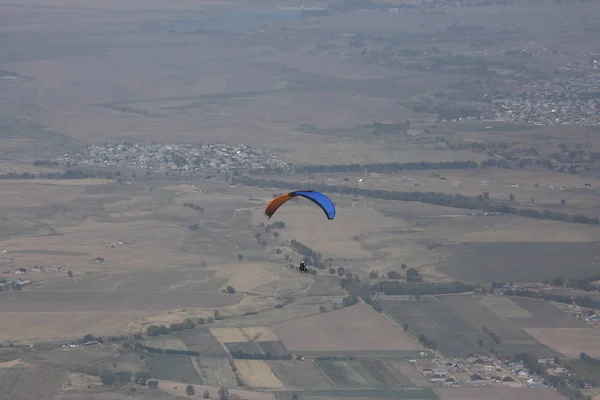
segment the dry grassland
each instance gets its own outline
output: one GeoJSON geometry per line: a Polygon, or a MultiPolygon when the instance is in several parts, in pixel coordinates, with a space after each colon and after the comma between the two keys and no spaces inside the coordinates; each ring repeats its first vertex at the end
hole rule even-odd
{"type": "Polygon", "coordinates": [[[276,376],[266,362],[261,360],[235,360],[235,364],[242,380],[250,387],[261,388],[281,388],[285,386],[276,376]]]}
{"type": "Polygon", "coordinates": [[[9,369],[0,371],[0,392],[6,399],[15,400],[45,399],[52,398],[60,392],[66,378],[66,373],[56,369],[35,366],[33,365],[21,364],[9,369]]]}
{"type": "Polygon", "coordinates": [[[245,342],[248,340],[242,331],[238,328],[211,328],[210,330],[214,337],[222,343],[226,343],[245,342]]]}
{"type": "Polygon", "coordinates": [[[579,358],[581,351],[584,351],[592,357],[600,357],[600,336],[596,330],[591,328],[530,328],[524,330],[541,343],[546,345],[551,348],[569,358],[579,358]]]}
{"type": "Polygon", "coordinates": [[[247,338],[252,341],[265,342],[272,342],[279,341],[278,336],[268,327],[243,327],[245,328],[240,328],[247,338]]]}
{"type": "Polygon", "coordinates": [[[5,180],[0,182],[2,189],[0,193],[0,203],[4,207],[36,207],[56,203],[62,203],[72,201],[85,190],[85,185],[77,185],[41,184],[36,181],[19,181],[5,180]]]}
{"type": "Polygon", "coordinates": [[[565,400],[566,398],[554,390],[545,388],[500,388],[490,387],[488,388],[443,388],[435,389],[435,392],[440,396],[440,400],[565,400]]]}
{"type": "Polygon", "coordinates": [[[330,352],[343,351],[347,352],[364,351],[409,351],[423,349],[418,343],[406,335],[397,326],[365,304],[361,303],[350,307],[282,323],[270,326],[288,349],[292,351],[311,351],[330,352]]]}
{"type": "Polygon", "coordinates": [[[52,340],[65,340],[83,336],[91,332],[97,335],[115,335],[127,332],[132,321],[144,315],[144,313],[134,312],[67,312],[0,312],[0,319],[4,321],[0,327],[0,340],[4,341],[27,342],[38,342],[52,340]]]}
{"type": "Polygon", "coordinates": [[[530,312],[514,302],[509,298],[497,296],[486,296],[484,297],[478,298],[474,301],[480,300],[478,302],[496,314],[501,318],[533,318],[534,316],[530,312]]]}

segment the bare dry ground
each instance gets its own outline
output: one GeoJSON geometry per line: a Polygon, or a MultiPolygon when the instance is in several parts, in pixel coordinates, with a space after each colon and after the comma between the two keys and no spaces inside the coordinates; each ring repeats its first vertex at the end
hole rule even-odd
{"type": "MultiPolygon", "coordinates": [[[[170,395],[168,399],[173,399],[174,395],[176,399],[187,398],[191,398],[185,394],[187,385],[180,382],[161,380],[160,383],[160,391],[170,395]]],[[[231,388],[229,388],[229,393],[239,395],[242,399],[253,400],[276,400],[275,393],[266,391],[266,392],[246,390],[231,388]]],[[[208,390],[211,398],[218,398],[218,392],[221,387],[215,386],[197,385],[193,385],[196,392],[196,398],[201,398],[205,390],[208,390]]]]}
{"type": "Polygon", "coordinates": [[[553,389],[539,388],[439,388],[434,391],[440,396],[440,400],[528,400],[565,400],[566,398],[553,389]]]}
{"type": "Polygon", "coordinates": [[[401,329],[375,311],[368,305],[361,303],[350,307],[278,324],[271,326],[275,333],[279,336],[286,347],[292,351],[311,352],[392,352],[396,351],[403,352],[417,351],[423,348],[418,343],[403,333],[401,329]]]}
{"type": "Polygon", "coordinates": [[[592,357],[600,357],[600,336],[595,328],[560,328],[530,328],[525,330],[538,341],[550,347],[569,358],[578,358],[582,351],[586,352],[592,357]]]}

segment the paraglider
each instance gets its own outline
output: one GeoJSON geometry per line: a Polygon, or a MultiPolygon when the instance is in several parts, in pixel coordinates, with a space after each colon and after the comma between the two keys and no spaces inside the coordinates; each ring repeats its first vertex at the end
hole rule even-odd
{"type": "Polygon", "coordinates": [[[325,214],[328,220],[333,220],[336,214],[336,210],[334,204],[331,199],[322,193],[309,190],[302,191],[295,191],[281,195],[275,198],[269,203],[265,209],[265,215],[270,219],[279,208],[288,201],[298,196],[303,197],[311,201],[321,208],[321,209],[325,214]]]}

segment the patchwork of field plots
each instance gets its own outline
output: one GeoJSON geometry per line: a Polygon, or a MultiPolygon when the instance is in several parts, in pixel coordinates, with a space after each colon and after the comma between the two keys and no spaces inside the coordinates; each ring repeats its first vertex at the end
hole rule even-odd
{"type": "Polygon", "coordinates": [[[233,387],[237,386],[235,376],[229,365],[229,361],[224,358],[212,358],[200,357],[195,360],[195,365],[197,368],[205,383],[210,386],[223,387],[221,386],[229,387],[233,387]]]}
{"type": "MultiPolygon", "coordinates": [[[[404,362],[400,361],[364,360],[341,361],[325,360],[319,360],[315,362],[319,368],[330,380],[336,387],[392,387],[415,386],[415,383],[401,373],[400,368],[404,362]]],[[[415,374],[418,371],[414,370],[415,374]]]]}
{"type": "Polygon", "coordinates": [[[423,349],[418,343],[406,335],[400,328],[365,304],[361,303],[353,306],[278,324],[272,326],[274,331],[288,349],[305,353],[314,352],[387,352],[412,352],[423,349]]]}
{"type": "Polygon", "coordinates": [[[328,379],[311,361],[269,361],[267,362],[275,374],[286,386],[296,388],[315,388],[332,387],[332,383],[328,379]]]}
{"type": "Polygon", "coordinates": [[[218,340],[213,336],[208,328],[197,328],[195,329],[177,332],[176,337],[181,339],[189,350],[198,352],[201,356],[214,357],[221,357],[225,355],[226,351],[218,340]]]}
{"type": "MultiPolygon", "coordinates": [[[[551,323],[551,321],[544,322],[544,318],[540,318],[509,299],[500,300],[464,295],[450,295],[418,301],[380,300],[385,313],[391,315],[399,324],[408,324],[409,330],[415,334],[422,334],[434,342],[441,353],[450,357],[483,352],[492,347],[503,354],[512,355],[519,352],[527,352],[531,354],[550,356],[555,351],[537,341],[522,329],[540,320],[544,323],[551,323]],[[495,301],[502,305],[501,314],[506,315],[511,312],[520,318],[502,318],[495,314],[493,308],[495,301]],[[501,339],[497,344],[488,334],[483,331],[484,326],[501,339]],[[483,349],[477,345],[480,339],[484,344],[483,349]]],[[[560,320],[571,318],[557,311],[553,318],[560,320]]],[[[541,302],[538,307],[555,307],[548,303],[541,302]]]]}
{"type": "Polygon", "coordinates": [[[235,360],[236,367],[241,378],[247,386],[258,388],[281,388],[285,386],[277,377],[266,362],[261,360],[235,360]]]}
{"type": "Polygon", "coordinates": [[[150,353],[146,355],[146,362],[150,370],[150,374],[156,379],[169,380],[179,382],[184,382],[190,384],[202,384],[204,383],[202,379],[198,374],[196,369],[193,364],[190,356],[150,353]]]}

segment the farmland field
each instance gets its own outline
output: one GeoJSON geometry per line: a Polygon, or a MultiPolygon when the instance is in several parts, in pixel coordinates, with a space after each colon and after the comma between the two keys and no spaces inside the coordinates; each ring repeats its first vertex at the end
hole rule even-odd
{"type": "Polygon", "coordinates": [[[61,387],[64,383],[66,378],[66,373],[55,369],[22,364],[16,366],[5,370],[0,370],[0,393],[4,398],[12,400],[23,400],[44,399],[51,398],[61,391],[61,387]]]}
{"type": "Polygon", "coordinates": [[[279,339],[275,333],[268,327],[243,327],[239,329],[244,333],[244,334],[250,341],[265,342],[277,342],[279,339]]]}
{"type": "Polygon", "coordinates": [[[213,358],[199,357],[197,360],[197,365],[200,370],[199,372],[201,375],[206,385],[220,387],[224,386],[227,387],[233,387],[237,386],[235,376],[229,365],[229,361],[224,358],[213,358]]]}
{"type": "Polygon", "coordinates": [[[183,341],[183,340],[177,338],[171,337],[163,338],[165,337],[160,337],[156,338],[151,338],[142,342],[143,346],[151,347],[156,348],[167,350],[167,349],[172,350],[189,350],[183,341]]]}
{"type": "Polygon", "coordinates": [[[257,342],[256,345],[258,345],[264,354],[270,353],[271,355],[280,357],[290,354],[282,342],[278,341],[265,341],[263,342],[257,342]]]}
{"type": "Polygon", "coordinates": [[[198,374],[193,364],[190,356],[180,355],[172,355],[150,353],[146,355],[146,362],[150,370],[152,377],[157,379],[168,380],[179,382],[185,382],[189,384],[203,384],[203,380],[198,374]]]}
{"type": "Polygon", "coordinates": [[[246,336],[243,331],[239,328],[211,328],[210,330],[213,335],[219,342],[224,343],[230,343],[245,342],[248,340],[246,336]]]}
{"type": "Polygon", "coordinates": [[[415,384],[400,373],[391,362],[378,360],[361,360],[359,362],[367,372],[377,380],[387,387],[402,386],[412,386],[415,384]]]}
{"type": "Polygon", "coordinates": [[[332,387],[331,383],[315,366],[311,361],[269,361],[267,362],[275,374],[286,386],[294,388],[313,388],[332,387]]]}
{"type": "Polygon", "coordinates": [[[227,349],[232,353],[241,351],[245,353],[252,354],[258,354],[262,353],[262,351],[258,344],[254,342],[240,342],[236,343],[234,342],[230,342],[226,344],[227,349]]]}
{"type": "Polygon", "coordinates": [[[190,350],[198,352],[202,356],[212,357],[225,356],[225,350],[216,338],[213,336],[208,328],[196,328],[194,329],[177,332],[175,336],[182,339],[187,348],[190,350]]]}
{"type": "Polygon", "coordinates": [[[597,330],[590,327],[582,328],[530,328],[525,330],[540,342],[552,348],[555,352],[560,353],[569,358],[579,358],[580,353],[583,351],[595,358],[600,357],[600,336],[597,330]]]}
{"type": "MultiPolygon", "coordinates": [[[[521,329],[520,321],[525,320],[539,321],[539,317],[513,302],[511,298],[495,296],[448,295],[438,297],[443,304],[451,312],[474,326],[478,331],[477,336],[472,337],[476,340],[482,340],[485,348],[493,347],[502,353],[508,355],[523,352],[539,355],[549,355],[553,350],[538,342],[530,335],[521,329]],[[487,307],[497,303],[501,304],[500,311],[505,314],[519,315],[519,318],[506,317],[502,318],[495,313],[496,309],[487,307]],[[500,338],[500,343],[496,343],[482,330],[484,326],[500,338]]],[[[554,318],[559,320],[565,317],[564,313],[555,313],[554,318]]]]}
{"type": "Polygon", "coordinates": [[[511,298],[502,296],[486,296],[481,298],[478,302],[489,310],[493,312],[501,318],[530,318],[534,316],[527,310],[515,303],[511,298]]]}
{"type": "Polygon", "coordinates": [[[560,276],[564,273],[564,266],[569,265],[570,273],[574,276],[590,276],[598,269],[594,264],[594,258],[598,253],[600,245],[594,242],[553,242],[505,243],[465,243],[447,248],[447,258],[440,265],[440,271],[462,282],[483,283],[492,281],[503,282],[537,282],[560,276]]]}
{"type": "Polygon", "coordinates": [[[261,388],[279,388],[284,387],[284,385],[273,372],[265,361],[259,360],[235,360],[235,364],[242,380],[250,387],[261,388]]]}
{"type": "Polygon", "coordinates": [[[551,303],[543,300],[515,297],[510,298],[517,304],[531,313],[535,318],[511,318],[512,322],[525,329],[530,328],[583,328],[588,327],[584,322],[569,314],[564,312],[551,303]]]}
{"type": "Polygon", "coordinates": [[[390,315],[400,324],[408,324],[409,330],[415,334],[422,334],[434,341],[439,351],[448,357],[464,355],[471,353],[480,353],[492,347],[504,353],[511,355],[517,352],[526,351],[532,354],[548,356],[552,353],[551,349],[537,342],[529,335],[521,330],[509,321],[501,319],[486,308],[478,305],[474,297],[462,295],[450,295],[414,302],[408,301],[384,300],[380,302],[386,314],[390,315]],[[500,343],[495,343],[482,329],[483,325],[500,337],[500,343]],[[484,350],[478,346],[479,339],[484,342],[484,350]]]}
{"type": "MultiPolygon", "coordinates": [[[[316,389],[312,390],[308,389],[303,391],[303,397],[312,400],[348,400],[346,399],[361,400],[388,399],[403,400],[439,400],[439,397],[429,388],[353,388],[343,389],[338,388],[334,389],[316,389]]],[[[497,400],[495,399],[484,399],[487,400],[497,400]]]]}
{"type": "Polygon", "coordinates": [[[275,332],[290,351],[298,351],[306,354],[317,352],[347,353],[364,351],[383,352],[387,354],[394,352],[414,352],[423,348],[391,322],[367,305],[362,303],[353,306],[278,324],[271,326],[275,332]]]}
{"type": "Polygon", "coordinates": [[[439,388],[434,390],[439,396],[439,400],[482,400],[486,399],[495,400],[566,400],[566,398],[554,390],[545,388],[439,388]]]}
{"type": "Polygon", "coordinates": [[[370,376],[362,366],[356,362],[352,361],[317,360],[316,364],[323,372],[336,386],[343,387],[352,387],[379,386],[378,382],[371,376],[370,376]]]}

